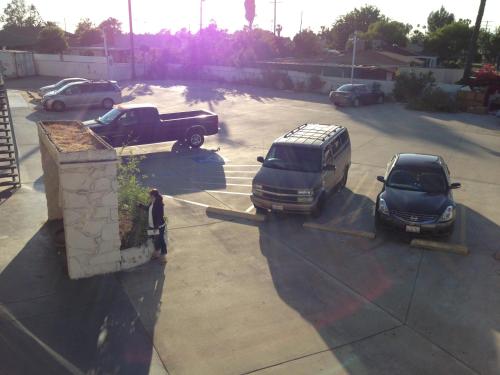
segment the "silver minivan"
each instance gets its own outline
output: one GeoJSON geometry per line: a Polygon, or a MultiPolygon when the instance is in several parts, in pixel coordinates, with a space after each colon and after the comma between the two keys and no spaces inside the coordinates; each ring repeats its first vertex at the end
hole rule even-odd
{"type": "Polygon", "coordinates": [[[341,126],[317,124],[304,124],[286,134],[274,141],[266,157],[257,157],[258,161],[263,164],[253,180],[251,199],[258,213],[263,213],[270,211],[301,213],[316,216],[320,214],[329,194],[343,188],[347,184],[348,173],[351,163],[351,147],[349,135],[347,129],[341,126]]]}
{"type": "Polygon", "coordinates": [[[106,109],[111,109],[114,104],[118,104],[122,102],[121,90],[116,81],[88,81],[84,82],[77,82],[69,84],[56,91],[50,92],[43,96],[42,101],[43,107],[48,110],[63,111],[69,107],[83,107],[100,106],[106,109]]]}

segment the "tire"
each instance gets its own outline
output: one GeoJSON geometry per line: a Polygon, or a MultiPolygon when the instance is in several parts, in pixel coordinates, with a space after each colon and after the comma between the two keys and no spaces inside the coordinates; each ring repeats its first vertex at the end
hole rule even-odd
{"type": "Polygon", "coordinates": [[[311,217],[316,218],[320,217],[324,208],[326,199],[324,194],[322,194],[318,201],[316,205],[313,209],[310,214],[311,217]]]}
{"type": "Polygon", "coordinates": [[[340,183],[339,184],[338,190],[339,192],[343,190],[345,187],[347,183],[348,175],[348,168],[345,168],[344,174],[340,183]]]}
{"type": "Polygon", "coordinates": [[[102,107],[105,109],[109,110],[113,108],[114,102],[112,99],[108,98],[107,98],[102,101],[102,107]]]}
{"type": "Polygon", "coordinates": [[[358,107],[360,106],[360,102],[358,98],[355,98],[353,101],[353,105],[354,107],[358,107]]]}
{"type": "Polygon", "coordinates": [[[383,104],[385,100],[384,96],[381,95],[381,97],[380,95],[377,101],[378,104],[383,104]]]}
{"type": "Polygon", "coordinates": [[[254,205],[256,212],[256,214],[265,215],[269,212],[265,209],[260,207],[258,207],[254,205]]]}
{"type": "Polygon", "coordinates": [[[59,112],[63,112],[65,109],[65,104],[61,101],[56,101],[52,104],[51,108],[55,111],[59,112]]]}
{"type": "Polygon", "coordinates": [[[201,129],[193,129],[188,132],[186,139],[189,145],[193,148],[198,148],[202,146],[204,142],[204,131],[201,129]]]}

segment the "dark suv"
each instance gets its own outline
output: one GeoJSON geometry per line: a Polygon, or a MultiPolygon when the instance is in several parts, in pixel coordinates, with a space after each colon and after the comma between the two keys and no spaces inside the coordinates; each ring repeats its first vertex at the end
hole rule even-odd
{"type": "Polygon", "coordinates": [[[440,156],[419,154],[396,154],[388,164],[385,176],[377,176],[378,181],[385,183],[376,200],[375,220],[377,228],[381,224],[387,224],[411,233],[452,234],[456,215],[456,205],[451,191],[460,187],[461,183],[451,183],[450,172],[445,162],[440,156]]]}

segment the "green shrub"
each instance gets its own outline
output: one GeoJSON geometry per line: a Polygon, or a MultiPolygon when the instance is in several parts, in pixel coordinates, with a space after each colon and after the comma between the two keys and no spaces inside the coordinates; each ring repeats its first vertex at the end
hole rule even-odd
{"type": "Polygon", "coordinates": [[[433,84],[435,80],[431,71],[425,74],[419,73],[418,77],[414,72],[409,73],[403,72],[405,73],[399,73],[396,77],[395,83],[393,91],[394,96],[397,101],[407,102],[413,99],[420,97],[426,88],[433,84]]]}
{"type": "Polygon", "coordinates": [[[121,243],[121,248],[127,248],[141,245],[146,241],[147,237],[146,231],[148,226],[147,212],[140,207],[140,203],[144,205],[148,204],[149,190],[142,185],[138,177],[140,174],[139,164],[143,158],[134,156],[124,158],[121,158],[121,162],[118,166],[117,176],[118,186],[118,208],[121,243]]]}
{"type": "Polygon", "coordinates": [[[308,82],[308,90],[314,92],[320,91],[322,89],[326,82],[321,79],[321,77],[315,74],[315,75],[310,76],[308,82]]]}
{"type": "Polygon", "coordinates": [[[419,97],[410,99],[408,103],[408,108],[411,109],[425,111],[458,112],[458,105],[455,99],[448,93],[437,87],[430,86],[430,87],[425,88],[423,92],[419,97]]]}

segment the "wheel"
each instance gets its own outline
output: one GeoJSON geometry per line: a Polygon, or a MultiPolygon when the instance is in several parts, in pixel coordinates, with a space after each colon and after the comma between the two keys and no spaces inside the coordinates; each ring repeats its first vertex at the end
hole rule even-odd
{"type": "Polygon", "coordinates": [[[187,136],[187,141],[191,147],[196,148],[197,148],[201,147],[204,142],[204,137],[203,132],[199,129],[194,129],[189,132],[187,136]]]}
{"type": "Polygon", "coordinates": [[[313,218],[317,218],[320,216],[321,216],[325,203],[326,199],[324,194],[322,194],[318,201],[316,205],[313,209],[310,214],[313,218]]]}
{"type": "Polygon", "coordinates": [[[380,95],[382,96],[379,96],[378,101],[377,99],[378,104],[383,104],[384,102],[384,96],[380,95]]]}
{"type": "Polygon", "coordinates": [[[264,215],[265,215],[269,212],[265,209],[260,207],[258,207],[254,205],[255,209],[257,214],[264,215]]]}
{"type": "Polygon", "coordinates": [[[113,108],[114,102],[112,99],[108,98],[107,98],[102,101],[102,106],[104,109],[108,109],[108,110],[113,108]]]}
{"type": "Polygon", "coordinates": [[[342,191],[345,187],[347,183],[348,175],[348,168],[346,168],[344,172],[344,174],[340,183],[339,182],[339,186],[338,191],[342,191]]]}
{"type": "Polygon", "coordinates": [[[55,101],[52,105],[52,109],[58,112],[61,112],[65,110],[65,104],[63,102],[59,101],[55,101]]]}
{"type": "Polygon", "coordinates": [[[359,107],[360,103],[359,99],[357,98],[355,98],[353,102],[353,106],[355,107],[359,107]]]}

